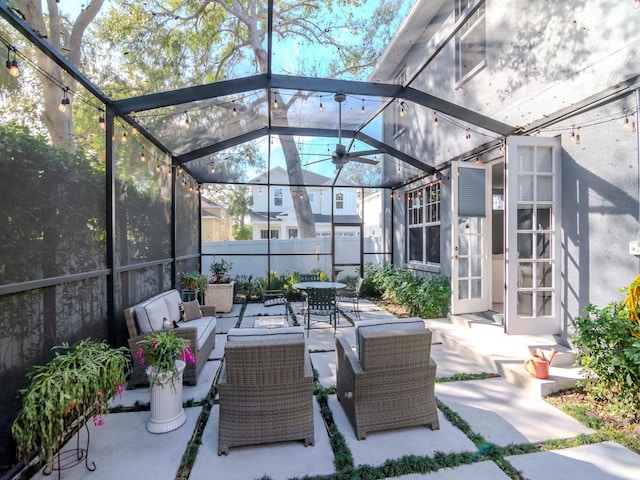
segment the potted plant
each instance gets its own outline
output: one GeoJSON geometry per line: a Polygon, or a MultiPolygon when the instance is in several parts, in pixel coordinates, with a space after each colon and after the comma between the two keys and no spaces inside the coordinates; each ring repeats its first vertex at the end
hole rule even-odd
{"type": "Polygon", "coordinates": [[[139,348],[135,355],[141,363],[149,365],[146,370],[150,385],[150,407],[151,415],[147,425],[147,430],[152,433],[163,433],[178,429],[186,420],[182,402],[182,387],[183,373],[187,362],[196,363],[188,339],[177,337],[172,330],[161,330],[148,335],[138,343],[139,348]]]}
{"type": "Polygon", "coordinates": [[[183,301],[190,301],[198,299],[200,292],[200,296],[204,295],[205,290],[207,286],[208,280],[207,276],[198,271],[193,271],[191,272],[183,273],[180,278],[180,283],[182,287],[181,293],[183,301]]]}
{"type": "MultiPolygon", "coordinates": [[[[31,380],[28,387],[20,391],[22,398],[21,407],[11,429],[15,440],[20,458],[28,462],[35,449],[40,456],[40,460],[46,462],[45,473],[49,474],[54,470],[60,470],[61,448],[70,436],[81,428],[86,426],[86,422],[92,418],[95,425],[100,427],[104,422],[104,414],[108,412],[108,399],[121,392],[125,381],[125,372],[129,361],[127,348],[114,349],[104,342],[97,342],[87,339],[70,346],[66,342],[53,348],[56,356],[47,364],[33,366],[26,376],[31,380]]],[[[78,463],[84,461],[87,468],[92,470],[88,460],[88,439],[85,447],[77,446],[75,454],[78,463]]]]}
{"type": "Polygon", "coordinates": [[[232,267],[232,263],[227,261],[222,258],[215,259],[210,268],[211,274],[208,279],[208,283],[206,293],[206,304],[216,306],[216,312],[226,313],[230,312],[233,304],[235,282],[229,272],[232,267]]]}

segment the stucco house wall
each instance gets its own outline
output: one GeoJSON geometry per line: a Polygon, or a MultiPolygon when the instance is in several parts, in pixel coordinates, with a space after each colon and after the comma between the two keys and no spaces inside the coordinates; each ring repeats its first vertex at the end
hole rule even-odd
{"type": "MultiPolygon", "coordinates": [[[[587,303],[603,304],[623,298],[618,288],[632,281],[639,269],[639,259],[629,254],[629,242],[639,237],[639,162],[638,131],[623,129],[624,116],[636,122],[639,99],[634,89],[638,87],[640,43],[640,11],[633,8],[633,3],[610,0],[589,1],[535,2],[520,0],[486,0],[486,65],[465,83],[455,83],[455,42],[450,40],[410,86],[527,131],[531,126],[541,126],[534,133],[540,136],[560,136],[562,145],[561,270],[561,313],[567,334],[570,319],[581,312],[587,303]],[[581,138],[580,144],[570,140],[577,127],[581,138]]],[[[406,127],[399,135],[394,132],[394,111],[387,108],[384,140],[445,172],[450,161],[457,160],[475,161],[474,149],[501,137],[473,126],[470,141],[464,140],[468,131],[463,126],[451,124],[439,113],[412,103],[405,117],[406,127]],[[435,116],[440,116],[438,128],[432,128],[435,116]]],[[[410,79],[455,21],[455,1],[423,2],[433,13],[409,49],[397,44],[389,45],[388,58],[398,58],[393,65],[383,64],[371,75],[370,80],[393,82],[403,70],[410,79]]],[[[394,264],[406,267],[406,200],[404,194],[417,184],[411,184],[398,191],[393,201],[394,264]]],[[[450,275],[450,182],[444,177],[442,193],[441,257],[440,273],[450,275]]],[[[502,160],[496,149],[480,161],[502,160]]],[[[434,178],[427,176],[421,182],[427,185],[434,178]]]]}

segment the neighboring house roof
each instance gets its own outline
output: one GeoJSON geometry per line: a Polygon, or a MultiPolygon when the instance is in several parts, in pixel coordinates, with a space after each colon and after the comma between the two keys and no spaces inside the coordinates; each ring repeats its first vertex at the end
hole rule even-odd
{"type": "MultiPolygon", "coordinates": [[[[303,180],[305,185],[333,185],[333,178],[332,178],[303,169],[303,180]]],[[[267,174],[266,172],[248,181],[251,183],[258,183],[262,184],[267,182],[267,174]]],[[[278,166],[271,169],[270,174],[272,175],[277,172],[287,175],[287,171],[283,168],[278,166]]],[[[339,179],[336,185],[347,186],[353,186],[355,185],[345,180],[339,179]]]]}
{"type": "Polygon", "coordinates": [[[220,207],[222,206],[218,204],[204,196],[201,196],[201,203],[203,208],[210,207],[220,207]]]}
{"type": "MultiPolygon", "coordinates": [[[[270,212],[270,216],[268,212],[251,212],[251,222],[266,222],[267,220],[281,222],[283,217],[288,217],[288,212],[270,212]]],[[[362,223],[361,218],[357,215],[334,215],[333,218],[334,223],[362,223]]],[[[332,219],[331,215],[313,214],[314,222],[317,223],[331,223],[332,219]]]]}

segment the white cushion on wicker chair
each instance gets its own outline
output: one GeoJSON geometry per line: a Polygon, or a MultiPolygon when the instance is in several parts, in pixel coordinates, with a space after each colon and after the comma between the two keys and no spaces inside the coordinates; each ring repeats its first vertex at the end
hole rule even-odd
{"type": "Polygon", "coordinates": [[[234,328],[230,329],[227,335],[227,342],[252,342],[262,340],[277,340],[298,339],[302,338],[304,341],[304,328],[301,326],[291,326],[293,327],[270,328],[234,328]]]}
{"type": "Polygon", "coordinates": [[[361,321],[356,323],[356,330],[355,332],[358,354],[359,358],[362,350],[362,345],[361,336],[362,332],[372,332],[402,330],[413,330],[420,331],[425,329],[424,321],[420,318],[415,317],[413,318],[391,319],[381,319],[361,321]]]}

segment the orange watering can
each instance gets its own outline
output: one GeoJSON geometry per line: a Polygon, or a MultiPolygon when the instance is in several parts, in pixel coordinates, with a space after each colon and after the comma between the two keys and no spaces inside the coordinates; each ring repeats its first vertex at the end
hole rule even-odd
{"type": "Polygon", "coordinates": [[[552,348],[548,359],[540,348],[534,348],[532,351],[532,358],[525,361],[524,366],[528,372],[537,378],[542,379],[547,379],[549,376],[549,367],[551,362],[557,351],[556,349],[552,348]]]}

